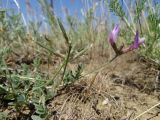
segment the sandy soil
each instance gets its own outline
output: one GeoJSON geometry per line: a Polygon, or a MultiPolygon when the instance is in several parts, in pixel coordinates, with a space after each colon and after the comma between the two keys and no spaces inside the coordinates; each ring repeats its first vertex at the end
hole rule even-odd
{"type": "MultiPolygon", "coordinates": [[[[94,73],[82,78],[79,82],[62,89],[64,90],[59,90],[59,94],[48,104],[48,108],[53,115],[50,119],[59,120],[57,119],[66,120],[133,120],[137,116],[150,108],[156,104],[160,102],[159,94],[157,91],[155,94],[155,81],[158,69],[152,61],[148,61],[143,58],[138,57],[135,53],[128,53],[128,54],[121,56],[115,60],[104,69],[96,73],[94,73]]],[[[104,57],[94,56],[88,63],[86,59],[86,68],[85,72],[91,71],[106,63],[108,60],[106,56],[104,57]]],[[[160,120],[160,106],[154,108],[145,114],[144,113],[138,120],[160,120]]]]}
{"type": "MultiPolygon", "coordinates": [[[[157,78],[157,74],[160,69],[153,61],[147,60],[142,57],[138,57],[138,56],[135,52],[131,52],[127,54],[121,56],[114,60],[113,62],[106,65],[108,62],[110,57],[108,55],[104,54],[97,53],[97,56],[92,52],[87,55],[83,56],[77,60],[69,64],[70,69],[74,69],[77,63],[83,63],[85,68],[83,74],[84,75],[103,66],[104,69],[94,72],[83,77],[75,83],[59,89],[57,94],[52,100],[48,101],[47,106],[51,115],[50,119],[53,120],[132,120],[142,113],[149,109],[158,103],[160,103],[160,93],[157,89],[160,89],[160,86],[155,90],[155,82],[156,78],[160,79],[160,74],[157,78]]],[[[160,120],[160,106],[157,106],[141,116],[138,120],[160,120]]],[[[60,63],[59,59],[57,59],[52,61],[52,67],[48,68],[45,64],[41,66],[43,72],[46,74],[50,71],[54,71],[56,65],[60,63]]],[[[12,68],[16,67],[16,62],[8,59],[8,62],[12,68]]],[[[53,75],[53,72],[48,73],[53,75]]],[[[17,58],[13,59],[17,61],[17,58]]],[[[26,62],[21,60],[20,62],[26,62]]]]}

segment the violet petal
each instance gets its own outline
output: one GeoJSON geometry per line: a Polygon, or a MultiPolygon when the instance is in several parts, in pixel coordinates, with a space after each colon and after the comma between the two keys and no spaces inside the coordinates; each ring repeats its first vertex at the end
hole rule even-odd
{"type": "Polygon", "coordinates": [[[119,25],[116,25],[112,31],[109,36],[109,41],[112,46],[116,41],[120,30],[119,28],[119,25]]]}

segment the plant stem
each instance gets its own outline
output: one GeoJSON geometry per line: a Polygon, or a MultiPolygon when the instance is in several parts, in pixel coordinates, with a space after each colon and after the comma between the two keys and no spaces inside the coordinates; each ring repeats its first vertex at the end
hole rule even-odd
{"type": "Polygon", "coordinates": [[[135,30],[131,27],[127,19],[125,18],[127,17],[123,17],[122,19],[126,24],[130,30],[131,30],[134,35],[136,34],[135,30]]]}
{"type": "Polygon", "coordinates": [[[139,115],[132,120],[136,120],[146,113],[153,109],[154,108],[160,105],[160,102],[150,108],[139,115]]]}
{"type": "Polygon", "coordinates": [[[53,84],[53,82],[57,76],[60,72],[63,67],[64,67],[65,63],[65,60],[63,63],[56,72],[53,78],[47,82],[47,85],[53,84]]]}
{"type": "Polygon", "coordinates": [[[63,70],[62,80],[63,82],[65,74],[66,70],[68,64],[71,51],[72,47],[70,43],[69,47],[67,57],[65,61],[64,72],[63,70]]]}
{"type": "MultiPolygon", "coordinates": [[[[140,20],[140,16],[138,14],[138,23],[140,27],[141,34],[143,35],[141,22],[140,20]]],[[[135,3],[136,3],[136,8],[138,5],[137,0],[135,3]]]]}
{"type": "Polygon", "coordinates": [[[135,27],[132,16],[127,4],[126,4],[125,0],[123,0],[123,2],[125,5],[130,17],[131,21],[133,25],[134,30],[135,28],[135,27]]]}
{"type": "Polygon", "coordinates": [[[111,59],[111,60],[106,63],[105,63],[96,69],[93,70],[81,76],[80,78],[87,76],[93,73],[96,73],[106,68],[107,65],[108,67],[108,63],[109,65],[112,61],[113,63],[113,59],[114,60],[120,55],[116,55],[116,56],[111,59]]]}

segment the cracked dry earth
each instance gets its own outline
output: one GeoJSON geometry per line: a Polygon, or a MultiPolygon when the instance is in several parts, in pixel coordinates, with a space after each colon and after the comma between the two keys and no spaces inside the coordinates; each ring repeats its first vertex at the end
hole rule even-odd
{"type": "MultiPolygon", "coordinates": [[[[157,87],[155,91],[155,81],[159,68],[152,61],[148,61],[143,58],[138,57],[135,53],[132,52],[125,55],[123,55],[116,59],[104,69],[97,73],[93,73],[83,78],[79,81],[74,84],[61,89],[57,92],[59,93],[53,100],[49,102],[48,107],[52,115],[51,120],[59,120],[57,119],[64,120],[133,120],[137,116],[150,108],[156,104],[160,102],[160,95],[158,92],[154,92],[158,89],[157,87]]],[[[105,57],[96,57],[96,55],[93,59],[85,64],[86,72],[93,70],[104,64],[104,63],[108,61],[105,57]]],[[[160,120],[160,106],[157,106],[140,117],[139,120],[160,120]]],[[[75,65],[71,65],[72,67],[75,65]]]]}

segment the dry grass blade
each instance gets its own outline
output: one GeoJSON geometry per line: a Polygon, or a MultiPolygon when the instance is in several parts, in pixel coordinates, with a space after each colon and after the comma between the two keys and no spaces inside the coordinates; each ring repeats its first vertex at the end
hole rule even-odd
{"type": "Polygon", "coordinates": [[[133,120],[137,120],[139,118],[143,115],[145,114],[154,108],[160,105],[160,102],[158,103],[145,111],[133,119],[133,120]]]}

